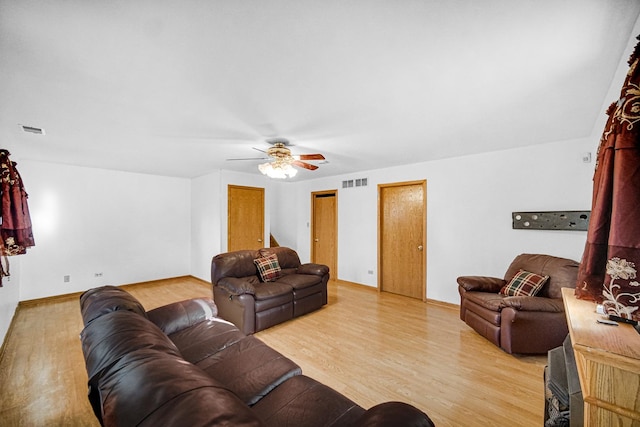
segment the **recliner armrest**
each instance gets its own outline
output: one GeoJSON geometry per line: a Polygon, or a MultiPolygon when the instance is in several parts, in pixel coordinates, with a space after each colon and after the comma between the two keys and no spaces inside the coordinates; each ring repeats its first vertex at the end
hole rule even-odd
{"type": "Polygon", "coordinates": [[[321,277],[329,273],[329,267],[325,265],[312,263],[308,263],[300,265],[297,270],[297,274],[307,274],[316,275],[321,277]]]}
{"type": "Polygon", "coordinates": [[[165,334],[169,335],[189,327],[193,325],[210,319],[218,315],[217,307],[212,299],[202,298],[195,298],[162,306],[147,312],[148,319],[158,326],[165,334]]]}
{"type": "Polygon", "coordinates": [[[503,308],[510,307],[519,311],[532,311],[541,312],[560,313],[564,312],[564,308],[562,299],[533,296],[514,296],[510,297],[506,297],[503,299],[501,304],[503,308]]]}
{"type": "Polygon", "coordinates": [[[503,279],[493,277],[477,276],[461,276],[457,278],[457,283],[467,291],[476,291],[494,293],[498,293],[502,287],[506,285],[507,282],[503,279]]]}
{"type": "Polygon", "coordinates": [[[229,277],[224,277],[217,282],[215,286],[218,286],[224,289],[232,295],[241,295],[246,294],[255,295],[255,288],[251,282],[251,281],[245,278],[229,277]]]}

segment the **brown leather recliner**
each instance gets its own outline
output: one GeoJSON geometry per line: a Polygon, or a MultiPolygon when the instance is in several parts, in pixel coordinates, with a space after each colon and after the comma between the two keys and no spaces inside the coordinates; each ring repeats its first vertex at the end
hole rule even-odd
{"type": "Polygon", "coordinates": [[[572,260],[547,255],[533,254],[521,254],[515,258],[507,270],[503,278],[476,276],[462,276],[457,278],[459,292],[461,297],[460,318],[477,332],[508,353],[535,354],[545,353],[550,349],[560,346],[568,333],[561,292],[562,287],[575,288],[579,263],[572,260]],[[499,294],[500,289],[504,286],[521,270],[550,277],[536,296],[506,296],[499,294]]]}
{"type": "Polygon", "coordinates": [[[294,250],[284,247],[275,247],[256,250],[242,250],[220,254],[213,257],[211,265],[211,277],[214,299],[218,308],[219,316],[233,323],[245,334],[251,334],[318,309],[327,303],[327,283],[329,279],[329,268],[325,265],[311,263],[301,264],[298,254],[294,250]],[[253,260],[269,254],[276,254],[280,269],[279,277],[275,281],[263,282],[253,260]]]}

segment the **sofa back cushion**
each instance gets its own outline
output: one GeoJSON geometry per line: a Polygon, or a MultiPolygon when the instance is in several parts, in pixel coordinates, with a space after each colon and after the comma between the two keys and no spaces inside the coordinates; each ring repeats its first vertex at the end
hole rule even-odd
{"type": "Polygon", "coordinates": [[[521,254],[516,257],[507,270],[505,274],[504,279],[508,282],[517,274],[520,269],[543,276],[549,276],[548,281],[537,295],[550,298],[562,298],[561,287],[575,288],[579,263],[569,259],[540,254],[521,254]]]}
{"type": "Polygon", "coordinates": [[[262,257],[267,255],[274,254],[277,256],[280,268],[284,270],[289,269],[297,269],[301,264],[299,257],[297,252],[287,247],[276,247],[272,248],[264,248],[259,250],[262,257]]]}
{"type": "Polygon", "coordinates": [[[253,261],[260,256],[258,251],[252,250],[241,250],[219,254],[213,257],[211,265],[211,280],[214,285],[221,279],[227,277],[245,277],[257,275],[257,269],[253,261]]]}
{"type": "Polygon", "coordinates": [[[85,326],[95,319],[112,312],[117,311],[129,311],[146,318],[146,312],[143,306],[137,299],[127,292],[115,286],[104,286],[88,290],[80,296],[81,313],[83,320],[85,326]]]}
{"type": "Polygon", "coordinates": [[[301,264],[298,254],[293,250],[287,247],[275,247],[273,248],[264,248],[257,250],[243,250],[224,253],[214,256],[211,265],[211,281],[213,285],[217,284],[220,279],[227,277],[233,277],[240,278],[254,276],[258,277],[258,270],[254,261],[255,259],[269,255],[275,254],[278,259],[278,264],[281,269],[280,276],[293,273],[301,264]]]}

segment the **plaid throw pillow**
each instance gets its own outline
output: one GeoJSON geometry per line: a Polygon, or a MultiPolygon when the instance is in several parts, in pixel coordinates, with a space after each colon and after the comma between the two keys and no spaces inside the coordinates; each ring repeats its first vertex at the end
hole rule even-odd
{"type": "Polygon", "coordinates": [[[274,254],[270,254],[253,260],[258,269],[261,278],[263,282],[268,282],[277,280],[280,274],[281,269],[279,265],[277,256],[274,254]]]}
{"type": "Polygon", "coordinates": [[[500,290],[500,294],[507,296],[535,296],[542,288],[549,278],[549,276],[543,276],[520,269],[507,285],[506,285],[500,290]]]}

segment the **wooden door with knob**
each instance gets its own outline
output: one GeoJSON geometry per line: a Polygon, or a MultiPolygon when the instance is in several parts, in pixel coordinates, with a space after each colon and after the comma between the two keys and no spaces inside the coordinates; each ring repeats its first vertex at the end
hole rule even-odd
{"type": "Polygon", "coordinates": [[[426,294],[426,181],[402,182],[401,183],[378,185],[379,199],[379,237],[378,241],[379,247],[379,264],[378,286],[380,290],[425,300],[426,294]]]}
{"type": "Polygon", "coordinates": [[[312,199],[311,256],[312,262],[327,265],[330,270],[330,275],[332,279],[337,279],[337,190],[328,190],[330,191],[312,192],[312,199]]]}
{"type": "Polygon", "coordinates": [[[228,185],[228,219],[227,226],[228,230],[227,251],[232,251],[248,249],[258,249],[265,246],[264,240],[264,188],[228,185]]]}

